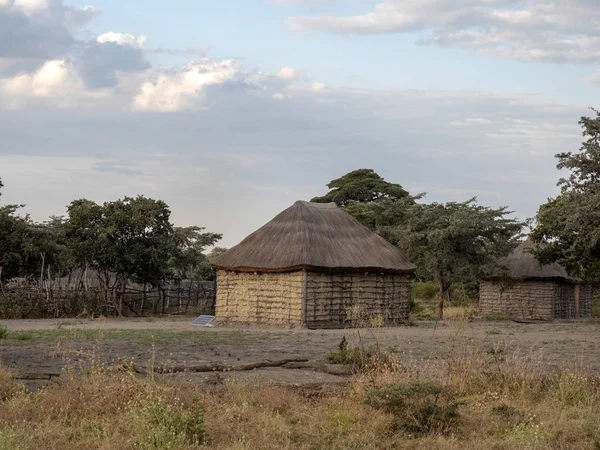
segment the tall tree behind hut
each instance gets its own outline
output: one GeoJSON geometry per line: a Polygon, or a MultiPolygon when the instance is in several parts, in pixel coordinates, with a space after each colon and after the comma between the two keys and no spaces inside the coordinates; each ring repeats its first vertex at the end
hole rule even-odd
{"type": "Polygon", "coordinates": [[[561,188],[561,194],[541,206],[536,217],[537,223],[532,235],[535,241],[548,243],[545,247],[540,247],[535,254],[539,261],[544,264],[557,262],[566,267],[570,275],[580,277],[596,286],[600,284],[600,112],[594,110],[595,117],[582,117],[579,122],[585,139],[578,152],[566,152],[555,155],[558,160],[557,169],[570,171],[568,176],[559,180],[558,184],[561,188]]]}
{"type": "Polygon", "coordinates": [[[514,247],[524,224],[516,219],[509,217],[512,213],[505,207],[495,209],[478,205],[475,198],[462,202],[436,203],[428,204],[422,201],[425,194],[412,195],[399,184],[389,183],[371,169],[358,169],[328,183],[330,190],[325,196],[313,198],[312,202],[335,202],[367,227],[376,232],[403,251],[417,266],[417,277],[422,280],[436,282],[440,288],[438,314],[443,319],[444,299],[452,296],[453,287],[458,284],[476,284],[482,275],[503,270],[496,264],[499,258],[508,254],[514,247]]]}

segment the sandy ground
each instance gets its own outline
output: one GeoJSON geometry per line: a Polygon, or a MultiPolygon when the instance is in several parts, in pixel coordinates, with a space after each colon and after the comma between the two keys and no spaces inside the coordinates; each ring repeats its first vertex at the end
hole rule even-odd
{"type": "MultiPolygon", "coordinates": [[[[511,322],[475,322],[468,324],[448,322],[436,327],[431,323],[420,323],[412,327],[400,327],[371,330],[314,330],[254,327],[201,327],[191,324],[192,318],[149,319],[56,320],[49,319],[0,321],[0,325],[10,329],[8,336],[0,341],[0,360],[3,365],[16,372],[39,373],[59,373],[65,368],[89,363],[90,355],[105,364],[114,365],[125,360],[147,365],[153,361],[158,365],[223,363],[238,365],[270,360],[301,358],[323,362],[327,355],[337,349],[343,336],[353,344],[361,340],[368,345],[378,345],[395,354],[405,363],[447,360],[468,347],[477,347],[484,353],[501,349],[503,353],[535,358],[549,369],[560,367],[578,367],[600,375],[600,327],[594,323],[584,322],[533,324],[518,324],[511,322]]],[[[168,375],[168,379],[184,382],[218,384],[228,378],[265,383],[302,385],[346,382],[349,378],[310,370],[266,368],[248,372],[168,375]]]]}

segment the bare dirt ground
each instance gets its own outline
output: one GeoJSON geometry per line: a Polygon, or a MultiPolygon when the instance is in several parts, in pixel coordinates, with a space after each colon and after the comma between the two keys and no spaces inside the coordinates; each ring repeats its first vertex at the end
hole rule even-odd
{"type": "MultiPolygon", "coordinates": [[[[476,348],[483,352],[497,352],[534,358],[549,370],[560,367],[578,368],[600,375],[600,325],[588,322],[559,322],[540,324],[519,324],[512,322],[482,322],[462,323],[449,321],[436,326],[431,322],[419,322],[416,326],[366,330],[315,330],[251,327],[201,327],[191,324],[192,318],[173,319],[31,320],[0,320],[0,325],[8,329],[6,336],[0,340],[0,363],[15,372],[32,374],[63,373],[65,369],[89,365],[91,360],[110,366],[130,361],[147,366],[191,365],[224,363],[233,366],[260,362],[265,360],[304,359],[324,362],[329,353],[337,350],[343,336],[351,345],[378,346],[394,354],[405,364],[423,364],[450,359],[465,347],[476,348]]],[[[172,381],[217,384],[229,378],[260,383],[295,385],[328,384],[348,381],[348,377],[315,370],[266,368],[253,371],[197,374],[187,373],[167,375],[172,381]]],[[[32,388],[48,381],[28,382],[32,388]]]]}

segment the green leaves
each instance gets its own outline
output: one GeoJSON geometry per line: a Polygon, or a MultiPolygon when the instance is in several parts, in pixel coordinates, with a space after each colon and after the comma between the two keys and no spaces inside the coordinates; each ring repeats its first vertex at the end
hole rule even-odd
{"type": "Polygon", "coordinates": [[[449,292],[455,283],[477,283],[482,275],[502,272],[496,261],[511,251],[525,224],[509,216],[513,214],[505,207],[496,209],[478,205],[475,197],[464,202],[430,203],[419,202],[425,194],[412,196],[399,185],[386,182],[372,170],[361,169],[334,180],[327,186],[332,190],[324,196],[312,200],[320,202],[334,201],[363,224],[400,248],[418,268],[416,275],[425,280],[434,281],[441,286],[442,294],[449,292]]]}
{"type": "Polygon", "coordinates": [[[535,254],[541,263],[559,262],[565,266],[570,274],[594,283],[600,282],[600,112],[594,110],[596,117],[582,117],[579,123],[582,127],[585,139],[578,153],[567,152],[556,155],[559,161],[557,165],[558,169],[566,169],[570,171],[569,177],[558,180],[562,190],[560,195],[541,206],[536,217],[537,224],[532,234],[533,239],[539,242],[545,240],[548,244],[546,248],[538,250],[535,254]]]}
{"type": "Polygon", "coordinates": [[[348,206],[352,202],[357,202],[361,203],[372,202],[383,199],[399,199],[408,197],[408,192],[402,188],[399,184],[390,183],[386,181],[371,169],[360,169],[348,173],[340,178],[333,180],[327,185],[330,189],[329,193],[322,197],[315,197],[311,201],[319,203],[326,203],[333,202],[342,207],[348,206]]]}

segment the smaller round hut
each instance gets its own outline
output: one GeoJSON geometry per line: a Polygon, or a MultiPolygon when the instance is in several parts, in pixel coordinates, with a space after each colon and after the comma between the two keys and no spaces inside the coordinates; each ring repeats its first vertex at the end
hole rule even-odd
{"type": "Polygon", "coordinates": [[[500,279],[488,279],[480,282],[480,310],[483,317],[502,317],[538,320],[549,320],[557,318],[563,319],[585,317],[592,317],[592,293],[591,286],[581,284],[579,280],[569,277],[564,267],[557,263],[542,265],[538,262],[530,250],[536,248],[536,244],[529,238],[523,242],[510,254],[500,261],[500,265],[508,270],[508,278],[500,279]]]}
{"type": "Polygon", "coordinates": [[[219,322],[294,325],[310,328],[338,328],[356,324],[357,315],[359,320],[380,317],[384,326],[406,322],[410,311],[409,291],[411,274],[417,269],[397,248],[375,233],[371,231],[333,203],[324,204],[299,201],[216,259],[213,264],[218,270],[217,281],[216,315],[219,322]]]}

